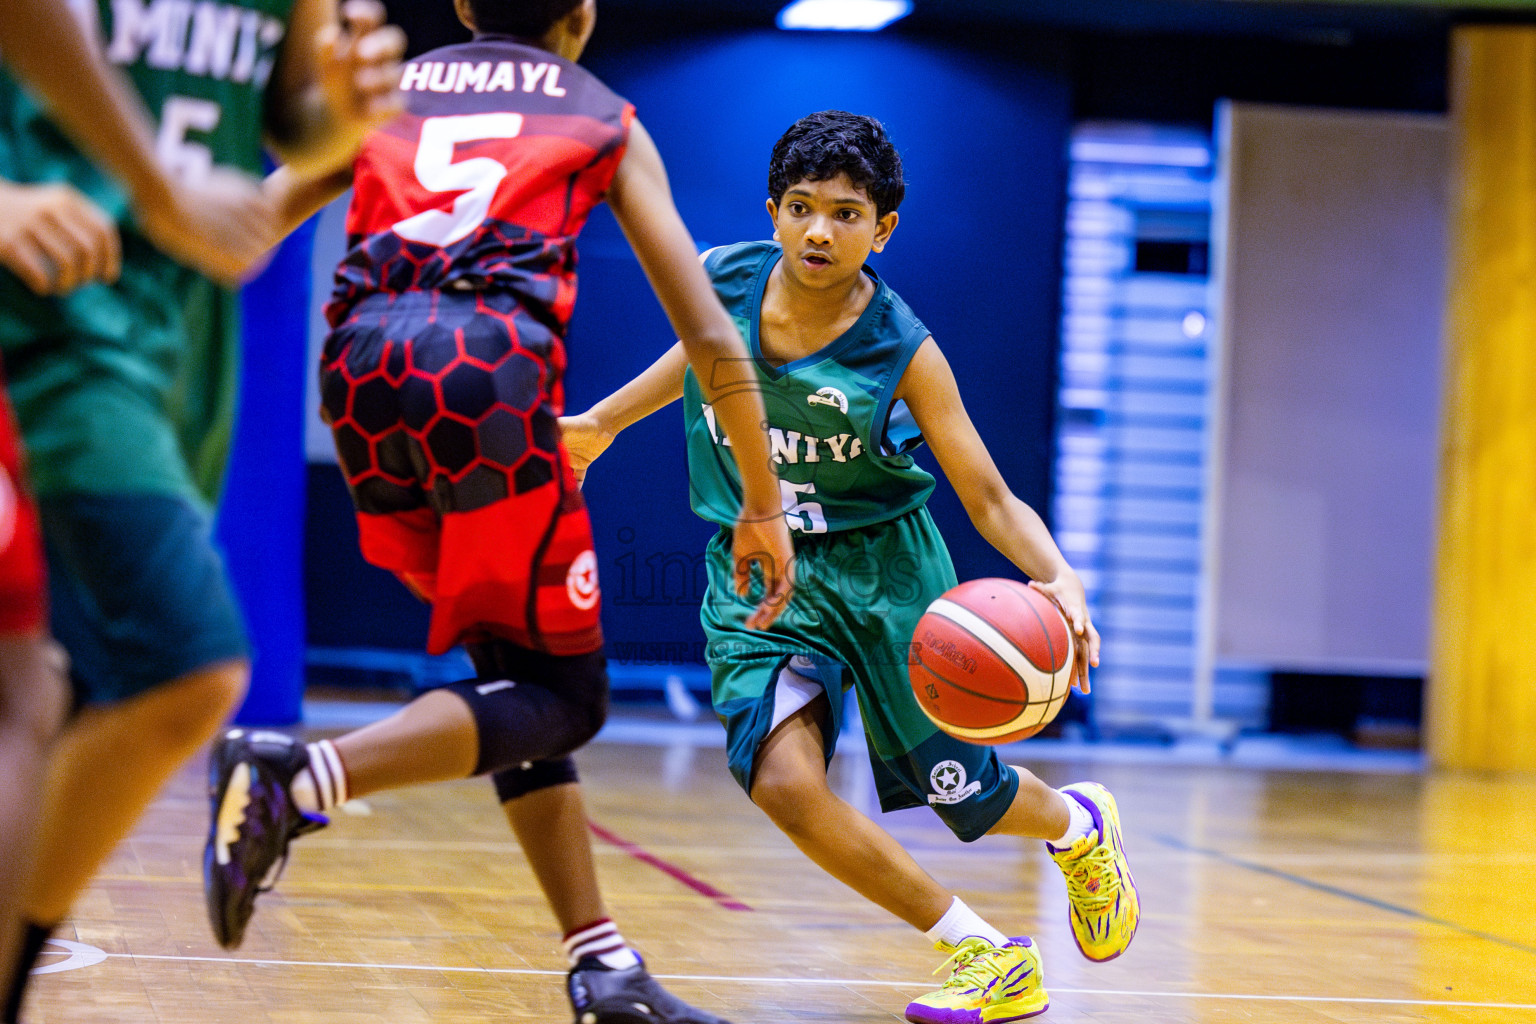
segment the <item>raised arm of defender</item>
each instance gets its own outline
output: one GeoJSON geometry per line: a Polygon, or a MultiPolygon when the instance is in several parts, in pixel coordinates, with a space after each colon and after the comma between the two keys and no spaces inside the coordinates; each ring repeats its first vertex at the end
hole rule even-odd
{"type": "Polygon", "coordinates": [[[754,367],[737,329],[720,303],[699,261],[693,241],[675,208],[661,157],[647,132],[638,121],[632,126],[628,149],[611,185],[608,201],[664,309],[725,432],[733,439],[733,451],[743,484],[743,504],[734,535],[738,593],[747,593],[751,563],[759,564],[767,590],[750,626],[762,629],[772,621],[790,594],[793,550],[783,518],[776,473],[769,455],[764,412],[754,367]]]}

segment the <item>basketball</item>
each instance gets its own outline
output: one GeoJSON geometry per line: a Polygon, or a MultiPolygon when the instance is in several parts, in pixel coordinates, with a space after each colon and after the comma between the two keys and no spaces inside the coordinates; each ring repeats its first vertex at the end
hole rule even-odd
{"type": "Polygon", "coordinates": [[[909,661],[909,675],[914,694],[927,717],[948,734],[970,742],[993,745],[1025,739],[1037,733],[1056,717],[1071,691],[1074,651],[1070,630],[1063,616],[1046,596],[1024,584],[1009,579],[987,578],[962,583],[931,603],[915,629],[909,661]]]}

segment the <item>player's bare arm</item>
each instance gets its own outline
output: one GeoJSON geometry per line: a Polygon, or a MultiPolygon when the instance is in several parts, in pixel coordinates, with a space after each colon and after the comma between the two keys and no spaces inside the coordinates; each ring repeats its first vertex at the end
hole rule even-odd
{"type": "Polygon", "coordinates": [[[684,375],[688,362],[682,344],[677,343],[634,379],[584,412],[561,419],[562,436],[578,479],[584,479],[587,469],[623,430],[681,398],[684,390],[684,375]]]}
{"type": "MultiPolygon", "coordinates": [[[[271,211],[252,180],[222,171],[201,182],[174,181],[156,158],[149,115],[123,75],[108,64],[98,45],[73,17],[61,17],[58,4],[44,0],[9,0],[0,7],[0,48],[10,69],[42,97],[52,116],[82,151],[121,182],[142,231],[162,250],[214,279],[234,283],[262,256],[272,239],[271,211]]],[[[38,294],[61,294],[90,281],[115,281],[120,266],[120,242],[115,224],[81,194],[68,186],[4,183],[0,228],[0,261],[38,294]]]]}
{"type": "Polygon", "coordinates": [[[352,186],[353,172],[351,165],[316,175],[305,176],[285,164],[268,175],[264,183],[264,190],[274,206],[279,237],[285,237],[290,234],[309,218],[346,192],[352,186]]]}
{"type": "Polygon", "coordinates": [[[297,0],[276,68],[267,110],[267,143],[283,162],[303,177],[318,177],[350,164],[366,134],[398,115],[403,107],[398,85],[406,41],[402,31],[386,22],[384,7],[373,0],[313,0],[297,0]]]}
{"type": "Polygon", "coordinates": [[[952,369],[931,336],[920,345],[899,383],[895,397],[905,401],[947,479],[954,487],[972,521],[983,537],[1032,579],[1031,585],[1047,595],[1061,608],[1074,633],[1078,649],[1075,685],[1083,692],[1088,692],[1088,667],[1098,665],[1099,635],[1088,613],[1082,582],[1066,561],[1038,513],[1011,492],[964,407],[952,369]]]}
{"type": "Polygon", "coordinates": [[[743,503],[734,536],[739,592],[747,592],[751,563],[760,565],[767,591],[750,626],[761,629],[772,621],[790,594],[793,550],[783,518],[776,474],[769,457],[763,405],[757,387],[756,372],[737,329],[720,304],[708,276],[698,261],[693,241],[675,208],[661,157],[646,130],[637,120],[632,126],[627,152],[615,176],[607,199],[667,315],[726,433],[733,438],[733,451],[742,480],[743,503]]]}

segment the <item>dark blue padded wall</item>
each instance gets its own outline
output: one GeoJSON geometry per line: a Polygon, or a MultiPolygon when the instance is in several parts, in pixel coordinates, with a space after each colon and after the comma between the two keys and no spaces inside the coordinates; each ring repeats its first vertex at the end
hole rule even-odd
{"type": "MultiPolygon", "coordinates": [[[[1065,148],[1072,112],[1066,67],[1039,43],[998,53],[894,35],[755,32],[677,37],[598,50],[588,65],[634,104],[667,162],[678,206],[701,247],[769,236],[771,228],[765,211],[767,160],[774,141],[797,117],[833,106],[879,117],[903,153],[909,186],[893,243],[871,263],[925,320],[953,366],[969,410],[1004,476],[1019,496],[1044,513],[1048,491],[1060,278],[1059,267],[1065,148]]],[[[702,639],[696,616],[703,585],[700,554],[712,531],[688,507],[679,405],[622,435],[586,484],[603,576],[610,652],[618,661],[700,660],[702,639]]],[[[611,216],[602,210],[581,238],[581,288],[570,341],[569,406],[577,411],[632,377],[669,346],[674,337],[611,216]]],[[[941,484],[932,504],[962,577],[1018,574],[975,533],[948,484],[941,484]]]]}
{"type": "Polygon", "coordinates": [[[303,594],[306,470],[303,460],[304,378],[312,370],[307,365],[308,300],[311,288],[309,257],[315,226],[311,220],[288,238],[277,250],[265,270],[243,290],[244,305],[241,392],[229,467],[220,503],[216,536],[248,627],[252,656],[252,676],[248,694],[235,719],[242,724],[288,725],[301,720],[307,612],[303,594]]]}

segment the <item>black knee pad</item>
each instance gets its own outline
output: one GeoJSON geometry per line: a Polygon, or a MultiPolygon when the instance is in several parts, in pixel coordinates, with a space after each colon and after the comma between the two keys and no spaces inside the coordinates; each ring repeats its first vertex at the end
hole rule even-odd
{"type": "Polygon", "coordinates": [[[577,769],[570,756],[537,762],[527,762],[495,772],[492,777],[499,801],[505,803],[539,790],[578,781],[577,769]]]}
{"type": "Polygon", "coordinates": [[[478,670],[488,673],[481,678],[455,683],[447,687],[467,703],[475,721],[480,744],[475,775],[563,758],[595,736],[605,722],[608,706],[608,677],[602,652],[572,656],[550,655],[497,642],[492,653],[483,649],[492,645],[474,645],[470,652],[478,670]]]}

